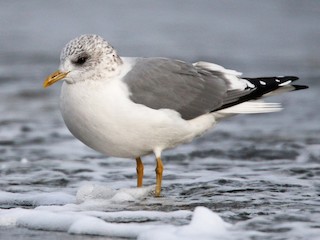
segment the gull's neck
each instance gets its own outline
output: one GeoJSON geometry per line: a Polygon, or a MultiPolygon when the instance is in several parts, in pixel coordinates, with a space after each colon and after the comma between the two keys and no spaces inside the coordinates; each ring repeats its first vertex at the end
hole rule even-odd
{"type": "Polygon", "coordinates": [[[121,58],[113,48],[106,56],[106,60],[104,61],[103,68],[105,75],[104,77],[107,78],[113,78],[117,76],[121,73],[123,62],[121,58]]]}
{"type": "Polygon", "coordinates": [[[115,69],[123,64],[123,62],[121,58],[117,53],[115,49],[110,46],[110,48],[108,48],[108,52],[106,54],[106,60],[104,66],[105,64],[105,69],[111,72],[111,71],[115,71],[115,69]]]}

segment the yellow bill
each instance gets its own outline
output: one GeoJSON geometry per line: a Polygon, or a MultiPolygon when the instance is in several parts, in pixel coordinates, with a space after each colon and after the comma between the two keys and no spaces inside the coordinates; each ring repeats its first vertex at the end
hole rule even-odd
{"type": "Polygon", "coordinates": [[[55,72],[48,76],[45,80],[43,84],[44,89],[45,88],[49,86],[66,77],[69,72],[62,72],[58,70],[58,71],[55,72]]]}

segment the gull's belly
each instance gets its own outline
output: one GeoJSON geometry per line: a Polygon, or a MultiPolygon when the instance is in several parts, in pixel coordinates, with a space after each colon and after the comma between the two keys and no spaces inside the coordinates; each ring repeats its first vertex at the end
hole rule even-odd
{"type": "Polygon", "coordinates": [[[109,92],[102,93],[104,92],[95,91],[95,93],[85,92],[75,86],[64,84],[61,95],[61,112],[64,120],[68,128],[73,135],[88,146],[98,151],[111,156],[122,157],[135,157],[146,154],[152,151],[151,146],[147,146],[144,140],[143,133],[147,131],[147,128],[141,129],[141,126],[136,126],[135,122],[131,121],[129,114],[125,113],[120,100],[116,101],[108,97],[109,92]]]}
{"type": "Polygon", "coordinates": [[[88,146],[98,151],[110,156],[130,158],[146,155],[158,149],[162,150],[168,148],[173,147],[180,143],[187,142],[193,139],[196,135],[200,134],[213,125],[212,117],[205,120],[205,124],[199,122],[186,121],[180,118],[175,112],[168,110],[156,110],[131,102],[122,89],[116,84],[107,86],[95,86],[93,90],[90,87],[79,84],[68,84],[64,83],[62,88],[60,105],[63,118],[68,128],[73,135],[88,146]]]}
{"type": "Polygon", "coordinates": [[[70,116],[67,112],[63,114],[66,125],[72,134],[86,145],[100,152],[110,156],[129,158],[132,158],[148,154],[148,153],[152,152],[153,147],[151,143],[145,140],[145,137],[140,133],[146,132],[146,128],[142,130],[136,128],[134,132],[131,124],[121,123],[117,122],[116,119],[111,118],[103,122],[103,119],[92,119],[89,121],[85,120],[84,115],[80,113],[78,116],[82,118],[75,124],[71,122],[74,118],[74,115],[70,116]],[[139,135],[136,131],[140,131],[139,135]]]}

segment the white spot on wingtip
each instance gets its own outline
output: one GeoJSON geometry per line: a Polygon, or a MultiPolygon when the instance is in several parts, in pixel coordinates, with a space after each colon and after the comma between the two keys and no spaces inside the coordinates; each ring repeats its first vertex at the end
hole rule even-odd
{"type": "Polygon", "coordinates": [[[253,89],[257,87],[249,81],[247,80],[242,79],[244,83],[245,82],[247,86],[248,87],[253,89]]]}
{"type": "Polygon", "coordinates": [[[262,81],[259,81],[261,85],[266,85],[266,82],[262,81]]]}
{"type": "Polygon", "coordinates": [[[290,80],[285,82],[284,82],[278,85],[279,86],[284,86],[289,84],[293,81],[290,80]]]}
{"type": "Polygon", "coordinates": [[[276,82],[280,82],[280,80],[279,79],[275,79],[276,82]]]}

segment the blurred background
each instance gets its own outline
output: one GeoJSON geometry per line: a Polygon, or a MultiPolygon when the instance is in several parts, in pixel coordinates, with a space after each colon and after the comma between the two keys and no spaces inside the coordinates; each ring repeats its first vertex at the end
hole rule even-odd
{"type": "Polygon", "coordinates": [[[88,33],[100,34],[116,47],[122,56],[163,56],[181,58],[190,61],[195,61],[201,59],[218,62],[233,68],[238,68],[248,74],[291,71],[293,66],[296,72],[305,71],[309,68],[319,66],[319,44],[320,34],[319,27],[320,4],[317,0],[303,1],[296,0],[268,1],[261,2],[246,0],[242,1],[232,0],[227,2],[206,0],[200,2],[188,0],[162,1],[143,0],[139,1],[97,1],[90,3],[84,0],[66,2],[58,0],[46,2],[39,0],[29,1],[1,1],[0,19],[1,27],[0,31],[1,68],[24,63],[38,63],[42,65],[49,62],[58,62],[59,52],[66,42],[81,34],[88,33]]]}

